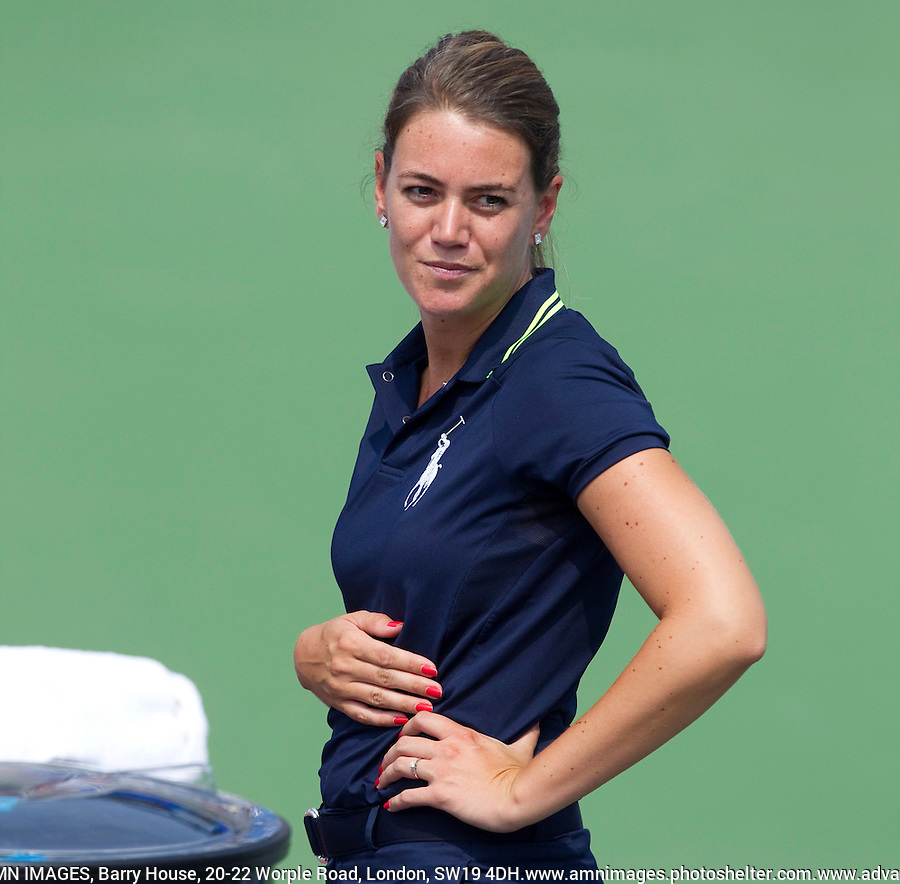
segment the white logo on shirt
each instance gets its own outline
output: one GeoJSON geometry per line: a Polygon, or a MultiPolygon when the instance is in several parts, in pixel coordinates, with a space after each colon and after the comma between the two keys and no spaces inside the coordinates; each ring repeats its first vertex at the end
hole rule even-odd
{"type": "Polygon", "coordinates": [[[427,491],[433,482],[442,466],[439,461],[450,446],[449,434],[466,421],[460,416],[459,421],[439,438],[436,450],[432,453],[428,464],[416,483],[407,496],[403,510],[407,510],[416,504],[427,491]]]}

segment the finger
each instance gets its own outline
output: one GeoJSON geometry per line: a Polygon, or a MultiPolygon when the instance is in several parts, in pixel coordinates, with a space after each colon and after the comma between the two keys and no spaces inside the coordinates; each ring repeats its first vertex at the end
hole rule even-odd
{"type": "Polygon", "coordinates": [[[336,701],[333,707],[358,723],[366,725],[385,728],[390,727],[397,728],[406,723],[408,717],[400,711],[389,709],[385,710],[374,708],[356,700],[336,701]]]}
{"type": "Polygon", "coordinates": [[[400,755],[391,764],[383,767],[375,784],[377,789],[385,789],[393,783],[402,780],[417,779],[427,782],[429,778],[426,771],[430,760],[413,755],[400,755]]]}
{"type": "MultiPolygon", "coordinates": [[[[344,699],[354,699],[377,708],[394,708],[410,717],[418,711],[430,711],[442,695],[442,686],[435,680],[395,669],[387,665],[377,665],[358,658],[365,651],[355,651],[347,646],[333,650],[321,680],[332,695],[344,699]]],[[[377,644],[377,640],[370,639],[377,644]]]]}
{"type": "Polygon", "coordinates": [[[357,721],[385,726],[401,725],[421,710],[430,711],[442,692],[440,684],[433,679],[437,672],[429,659],[390,645],[367,633],[363,627],[399,632],[400,626],[391,627],[387,615],[363,611],[341,616],[303,631],[294,646],[294,668],[300,683],[326,704],[351,716],[357,721]]]}
{"type": "Polygon", "coordinates": [[[391,780],[405,777],[407,768],[401,763],[403,759],[423,758],[429,760],[434,759],[440,750],[439,742],[422,737],[411,738],[401,736],[390,748],[385,754],[382,760],[382,774],[392,770],[391,780]]]}
{"type": "Polygon", "coordinates": [[[374,668],[344,656],[332,660],[329,670],[329,677],[322,687],[326,689],[326,700],[328,704],[344,711],[343,704],[353,701],[377,710],[393,711],[404,719],[392,723],[402,725],[419,712],[429,712],[433,710],[434,697],[442,692],[436,683],[374,668]],[[424,694],[415,694],[416,690],[422,690],[423,683],[427,685],[424,694]]]}
{"type": "Polygon", "coordinates": [[[423,690],[434,683],[427,680],[437,676],[437,670],[432,661],[425,657],[391,645],[369,634],[350,620],[351,614],[345,618],[338,618],[355,628],[336,628],[332,637],[332,656],[344,655],[351,659],[361,661],[389,673],[398,673],[414,677],[417,684],[423,685],[423,690]]]}
{"type": "Polygon", "coordinates": [[[420,712],[433,710],[432,701],[406,693],[382,689],[378,686],[362,682],[350,682],[343,685],[340,690],[342,700],[347,701],[354,701],[376,710],[390,711],[403,720],[394,720],[392,724],[403,725],[414,716],[420,712]]]}
{"type": "Polygon", "coordinates": [[[441,809],[441,804],[438,800],[433,786],[426,786],[419,788],[412,788],[401,791],[383,804],[384,808],[390,812],[399,812],[412,807],[427,806],[441,809]]]}
{"type": "Polygon", "coordinates": [[[359,610],[344,615],[346,619],[368,634],[382,638],[395,638],[403,626],[402,621],[394,619],[383,613],[373,612],[365,610],[359,610]]]}
{"type": "MultiPolygon", "coordinates": [[[[371,636],[388,639],[397,637],[404,626],[403,621],[392,620],[385,614],[361,610],[345,615],[345,619],[357,626],[363,632],[371,636]]],[[[392,655],[392,660],[406,660],[406,664],[392,667],[422,674],[428,677],[434,677],[437,673],[436,667],[430,659],[401,649],[395,649],[400,655],[392,655]]]]}
{"type": "Polygon", "coordinates": [[[398,781],[416,779],[429,783],[441,765],[440,761],[430,757],[418,755],[413,751],[395,757],[391,763],[382,765],[376,784],[376,788],[385,789],[398,781]]]}
{"type": "Polygon", "coordinates": [[[428,736],[438,740],[446,739],[454,734],[469,730],[446,716],[427,710],[422,710],[404,726],[401,735],[406,736],[428,736]]]}
{"type": "Polygon", "coordinates": [[[363,724],[376,724],[380,726],[403,726],[418,713],[432,710],[431,702],[403,693],[384,691],[369,684],[349,682],[342,684],[336,692],[331,705],[363,724]]]}
{"type": "Polygon", "coordinates": [[[333,667],[339,666],[345,670],[343,674],[354,681],[368,684],[376,688],[387,691],[399,691],[414,695],[430,704],[440,699],[443,694],[442,686],[434,679],[395,668],[391,665],[383,665],[353,658],[345,658],[341,664],[334,660],[333,667]]]}

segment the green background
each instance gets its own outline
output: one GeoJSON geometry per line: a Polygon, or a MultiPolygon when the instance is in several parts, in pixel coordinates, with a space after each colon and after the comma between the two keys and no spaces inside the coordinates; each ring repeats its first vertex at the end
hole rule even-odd
{"type": "MultiPolygon", "coordinates": [[[[755,571],[771,614],[768,655],[699,723],[583,802],[599,863],[615,867],[898,866],[897,413],[900,4],[893,2],[405,2],[81,2],[5,0],[0,5],[0,175],[2,179],[0,643],[57,645],[151,656],[194,679],[206,701],[212,760],[220,787],[266,804],[295,824],[291,864],[314,862],[302,834],[301,812],[317,802],[317,755],[327,732],[323,706],[296,686],[290,654],[298,631],[340,611],[329,563],[330,532],[343,499],[372,392],[362,365],[380,359],[416,320],[396,279],[371,204],[370,168],[381,114],[398,72],[441,33],[484,26],[529,52],[545,72],[563,109],[565,187],[554,229],[561,294],[621,349],[673,438],[673,451],[723,514],[755,571]]],[[[608,643],[583,682],[583,703],[602,692],[640,644],[653,618],[631,589],[626,591],[608,643]]]]}

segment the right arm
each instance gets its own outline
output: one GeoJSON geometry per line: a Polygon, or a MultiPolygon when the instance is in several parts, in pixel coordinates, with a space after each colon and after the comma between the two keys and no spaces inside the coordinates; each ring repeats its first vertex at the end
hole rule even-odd
{"type": "Polygon", "coordinates": [[[394,639],[403,626],[384,614],[365,611],[356,611],[308,628],[299,635],[294,650],[294,666],[300,684],[328,706],[363,724],[385,727],[401,725],[418,711],[432,711],[432,701],[440,696],[441,686],[435,679],[437,672],[433,662],[426,658],[393,646],[382,639],[394,639]]]}

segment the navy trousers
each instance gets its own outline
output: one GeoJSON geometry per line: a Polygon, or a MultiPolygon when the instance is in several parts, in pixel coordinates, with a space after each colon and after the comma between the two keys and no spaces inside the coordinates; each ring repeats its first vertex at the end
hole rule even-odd
{"type": "Polygon", "coordinates": [[[391,844],[372,850],[365,850],[331,859],[327,865],[330,880],[388,880],[421,881],[427,883],[481,881],[490,884],[540,879],[525,876],[528,870],[562,870],[563,876],[541,877],[543,881],[562,880],[601,881],[591,849],[588,829],[579,829],[543,842],[507,843],[468,841],[414,841],[391,844]],[[582,876],[567,876],[572,870],[592,870],[582,876]],[[391,872],[379,877],[378,872],[391,872]]]}

